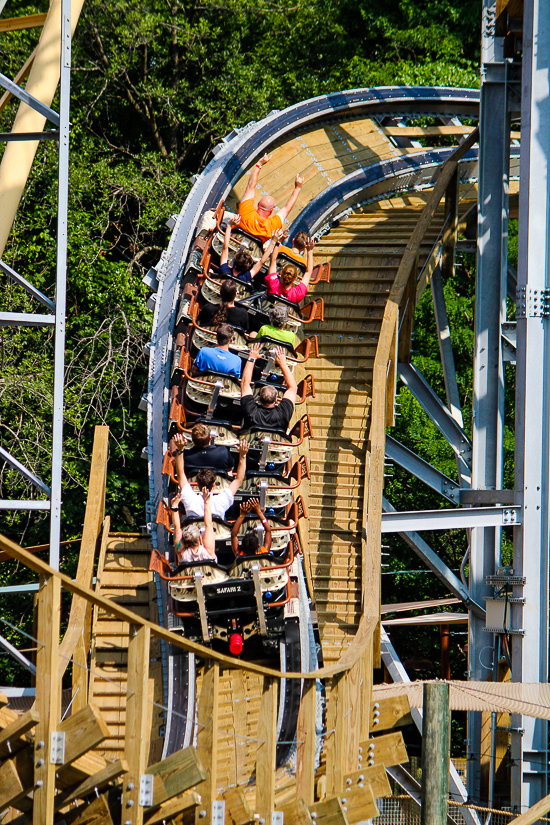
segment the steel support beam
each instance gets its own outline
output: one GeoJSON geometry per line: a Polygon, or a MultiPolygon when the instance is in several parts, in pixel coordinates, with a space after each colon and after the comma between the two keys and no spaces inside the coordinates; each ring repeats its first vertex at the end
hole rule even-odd
{"type": "MultiPolygon", "coordinates": [[[[509,155],[510,151],[509,72],[503,57],[503,38],[495,36],[496,0],[483,0],[479,180],[473,400],[472,489],[502,489],[504,405],[504,375],[501,340],[501,325],[506,319],[508,216],[509,155]]],[[[475,527],[470,538],[470,591],[476,602],[481,603],[491,595],[491,588],[485,584],[485,576],[495,573],[501,557],[501,525],[475,527]]],[[[488,803],[488,798],[481,795],[481,713],[475,712],[468,715],[468,790],[473,801],[483,805],[488,803]]],[[[483,631],[484,622],[474,617],[470,624],[469,653],[469,677],[479,681],[487,678],[487,647],[491,642],[483,631]]]]}
{"type": "Polygon", "coordinates": [[[50,510],[50,501],[20,500],[0,500],[0,510],[50,510]]]}
{"type": "Polygon", "coordinates": [[[68,195],[69,179],[69,132],[71,52],[71,0],[62,0],[61,17],[60,93],[58,194],[56,283],[53,408],[51,496],[50,525],[50,548],[49,563],[54,569],[59,570],[62,491],[61,487],[62,469],[65,350],[67,248],[68,195]]]}
{"type": "MultiPolygon", "coordinates": [[[[483,618],[485,614],[484,608],[473,601],[468,589],[463,583],[448,567],[430,547],[418,533],[410,531],[404,531],[398,533],[417,555],[445,586],[451,592],[460,599],[470,611],[483,618]]],[[[383,510],[387,513],[395,512],[395,509],[387,499],[383,497],[383,510]]]]}
{"type": "Polygon", "coordinates": [[[36,111],[56,126],[59,126],[59,117],[58,113],[42,103],[42,102],[27,92],[7,77],[0,72],[0,85],[12,95],[36,111]]]}
{"type": "Polygon", "coordinates": [[[454,450],[457,457],[457,464],[461,486],[470,487],[471,445],[469,439],[463,430],[457,423],[446,406],[442,402],[417,369],[412,364],[398,363],[398,370],[399,377],[454,450]]]}
{"type": "Polygon", "coordinates": [[[9,279],[21,286],[26,292],[49,309],[51,312],[55,312],[55,306],[54,302],[46,296],[32,284],[20,275],[7,264],[4,261],[0,260],[0,271],[7,275],[9,279]]]}
{"type": "Polygon", "coordinates": [[[501,332],[502,336],[501,341],[502,345],[503,359],[505,363],[516,364],[516,354],[517,334],[516,321],[503,323],[501,332]]]}
{"type": "Polygon", "coordinates": [[[4,649],[11,657],[33,674],[36,674],[36,667],[21,653],[6,639],[2,636],[0,636],[0,647],[4,649]]]}
{"type": "Polygon", "coordinates": [[[45,315],[25,313],[0,312],[0,327],[31,326],[53,326],[55,323],[55,315],[45,315]]]}
{"type": "MultiPolygon", "coordinates": [[[[514,572],[527,578],[524,588],[515,586],[513,596],[525,597],[525,607],[519,603],[512,606],[512,626],[524,628],[525,637],[514,636],[512,640],[512,680],[527,683],[548,682],[548,592],[550,405],[550,319],[526,302],[526,310],[521,311],[522,302],[518,301],[517,321],[515,450],[515,489],[523,491],[524,501],[522,525],[514,531],[514,572]]],[[[550,220],[550,109],[548,56],[550,52],[550,6],[546,0],[526,0],[524,13],[521,133],[521,178],[519,220],[518,288],[526,293],[550,288],[549,232],[550,220]]],[[[547,794],[548,740],[548,725],[546,721],[512,715],[512,728],[523,728],[523,735],[511,733],[511,769],[512,811],[523,812],[547,794]]]]}
{"type": "Polygon", "coordinates": [[[8,142],[13,140],[18,141],[39,141],[55,139],[55,140],[59,139],[59,130],[46,130],[48,131],[19,133],[5,132],[0,132],[0,142],[8,142]]]}
{"type": "Polygon", "coordinates": [[[463,421],[461,405],[457,382],[450,328],[444,293],[441,269],[438,264],[432,274],[430,282],[442,365],[444,376],[448,406],[452,416],[460,427],[463,428],[463,421]]]}
{"type": "Polygon", "coordinates": [[[3,461],[7,463],[43,492],[49,495],[51,491],[49,487],[37,476],[29,470],[6,450],[2,447],[0,447],[0,461],[3,461]]]}
{"type": "Polygon", "coordinates": [[[504,506],[498,506],[472,507],[426,511],[397,511],[382,514],[382,520],[381,533],[387,533],[417,530],[465,529],[490,527],[515,526],[521,522],[521,507],[512,505],[504,506]]]}
{"type": "Polygon", "coordinates": [[[6,586],[0,587],[0,594],[9,593],[14,593],[37,592],[40,586],[38,582],[33,584],[25,584],[10,586],[6,586]]]}
{"type": "Polygon", "coordinates": [[[386,435],[386,456],[391,460],[414,475],[428,486],[455,504],[460,503],[460,488],[458,484],[432,465],[428,463],[391,436],[386,435]]]}

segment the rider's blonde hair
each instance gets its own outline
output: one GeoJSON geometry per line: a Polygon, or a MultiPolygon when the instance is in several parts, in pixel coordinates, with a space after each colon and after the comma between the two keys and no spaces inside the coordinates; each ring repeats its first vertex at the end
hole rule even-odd
{"type": "Polygon", "coordinates": [[[182,543],[184,547],[194,547],[200,544],[201,533],[199,528],[197,524],[190,524],[183,529],[182,534],[182,543]]]}

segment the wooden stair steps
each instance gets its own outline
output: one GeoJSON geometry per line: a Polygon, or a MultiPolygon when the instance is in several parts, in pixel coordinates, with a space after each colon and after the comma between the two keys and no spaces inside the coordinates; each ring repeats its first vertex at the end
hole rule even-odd
{"type": "MultiPolygon", "coordinates": [[[[90,687],[90,700],[99,707],[109,728],[110,737],[96,750],[109,759],[124,757],[127,687],[127,651],[129,635],[129,624],[117,620],[105,610],[95,609],[92,632],[92,675],[90,687]]],[[[105,555],[97,572],[96,588],[101,595],[125,606],[144,618],[157,622],[157,616],[153,575],[148,569],[148,561],[152,550],[150,542],[138,534],[117,534],[109,534],[105,555]]],[[[149,670],[149,699],[151,703],[149,713],[152,728],[150,752],[156,762],[160,757],[162,742],[160,735],[163,718],[160,706],[163,701],[159,639],[152,637],[149,670]]]]}

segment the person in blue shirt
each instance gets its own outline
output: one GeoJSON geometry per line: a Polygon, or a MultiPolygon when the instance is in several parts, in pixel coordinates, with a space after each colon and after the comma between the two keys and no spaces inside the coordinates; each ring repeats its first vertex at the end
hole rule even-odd
{"type": "Polygon", "coordinates": [[[227,324],[221,324],[216,331],[217,347],[203,347],[199,352],[194,363],[194,372],[204,372],[213,371],[224,374],[230,375],[238,379],[241,378],[242,361],[240,357],[229,351],[229,346],[233,338],[233,328],[227,324]]]}

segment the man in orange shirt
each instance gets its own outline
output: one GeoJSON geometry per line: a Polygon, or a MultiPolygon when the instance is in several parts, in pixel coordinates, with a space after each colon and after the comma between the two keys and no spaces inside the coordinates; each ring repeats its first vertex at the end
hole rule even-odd
{"type": "Polygon", "coordinates": [[[295,181],[294,189],[286,204],[279,211],[276,215],[272,215],[275,204],[274,199],[270,196],[264,196],[259,200],[257,208],[254,207],[254,196],[260,170],[272,157],[265,154],[256,164],[250,175],[247,186],[239,206],[239,214],[241,218],[240,227],[263,242],[268,241],[276,230],[281,229],[285,220],[294,206],[304,182],[304,178],[297,175],[295,181]]]}

